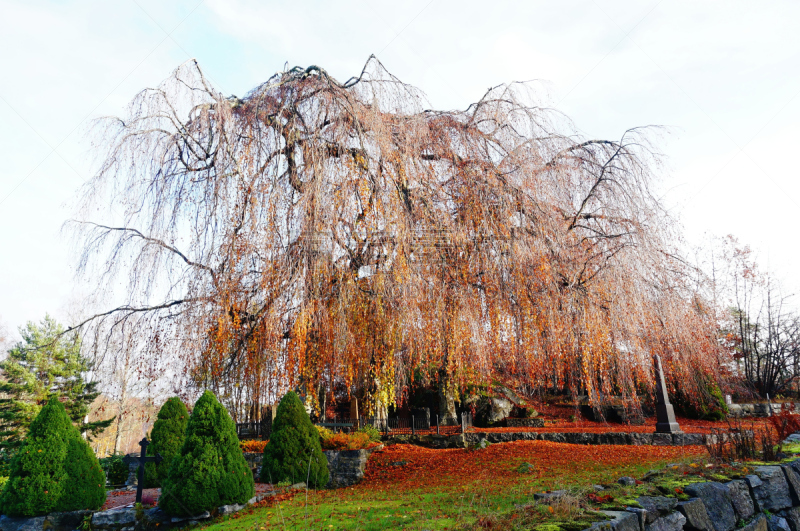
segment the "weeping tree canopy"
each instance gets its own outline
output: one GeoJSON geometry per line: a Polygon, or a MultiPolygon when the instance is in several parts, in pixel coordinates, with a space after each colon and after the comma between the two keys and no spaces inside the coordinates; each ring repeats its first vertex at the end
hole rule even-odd
{"type": "Polygon", "coordinates": [[[519,384],[587,393],[595,404],[614,394],[632,398],[652,388],[652,354],[663,356],[671,379],[692,395],[697,374],[715,374],[720,362],[713,315],[692,291],[685,266],[675,253],[680,234],[652,191],[659,161],[647,139],[651,129],[630,129],[617,141],[585,139],[561,113],[535,105],[529,85],[516,83],[494,87],[464,111],[429,110],[423,93],[393,77],[373,56],[359,76],[342,83],[317,66],[282,71],[241,98],[219,94],[193,60],[181,66],[157,88],[143,90],[131,101],[128,117],[100,120],[98,137],[104,154],[98,174],[85,186],[84,220],[101,205],[115,214],[116,223],[78,221],[84,240],[81,266],[99,278],[98,295],[122,284],[125,303],[85,321],[96,343],[132,326],[154,364],[181,361],[188,381],[228,397],[257,402],[299,385],[330,389],[337,385],[365,393],[371,403],[396,401],[409,386],[434,382],[451,390],[501,377],[519,384]]]}

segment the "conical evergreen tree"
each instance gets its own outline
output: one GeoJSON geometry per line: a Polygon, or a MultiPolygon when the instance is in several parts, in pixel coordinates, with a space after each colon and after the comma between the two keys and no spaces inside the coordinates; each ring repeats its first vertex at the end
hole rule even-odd
{"type": "Polygon", "coordinates": [[[327,459],[321,448],[319,433],[311,421],[298,396],[293,392],[289,392],[282,399],[279,405],[269,441],[265,447],[260,479],[264,482],[275,483],[284,481],[297,482],[306,482],[311,487],[325,487],[330,479],[327,459]]]}
{"type": "Polygon", "coordinates": [[[64,511],[99,508],[105,500],[105,477],[93,452],[78,430],[71,423],[63,404],[53,397],[42,409],[30,425],[29,433],[11,464],[11,475],[0,496],[0,512],[10,516],[34,516],[56,511],[64,511]]]}
{"type": "Polygon", "coordinates": [[[196,403],[188,422],[184,442],[179,454],[172,461],[167,478],[163,483],[159,506],[170,515],[191,516],[213,510],[222,505],[245,503],[254,496],[254,482],[252,473],[243,455],[236,432],[235,425],[227,411],[210,391],[206,391],[196,403]]]}
{"type": "Polygon", "coordinates": [[[160,487],[166,479],[173,459],[180,451],[184,441],[189,415],[187,408],[179,397],[172,397],[165,402],[160,409],[152,429],[150,439],[151,443],[148,447],[148,455],[154,455],[158,453],[163,457],[163,461],[157,464],[152,462],[146,464],[145,475],[145,481],[147,488],[160,487]]]}

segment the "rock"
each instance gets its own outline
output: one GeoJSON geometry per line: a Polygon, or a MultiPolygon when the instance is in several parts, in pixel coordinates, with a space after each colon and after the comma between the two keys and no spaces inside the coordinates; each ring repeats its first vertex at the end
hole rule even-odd
{"type": "Polygon", "coordinates": [[[601,511],[613,519],[609,522],[613,531],[641,531],[639,521],[636,515],[632,513],[624,511],[601,511]]]}
{"type": "Polygon", "coordinates": [[[554,501],[564,496],[568,492],[565,490],[558,490],[545,493],[535,493],[533,496],[535,501],[545,502],[554,501]]]}
{"type": "Polygon", "coordinates": [[[800,505],[800,475],[794,467],[790,464],[782,464],[781,467],[788,483],[790,498],[793,506],[800,505]]]}
{"type": "Polygon", "coordinates": [[[661,496],[656,496],[654,497],[641,497],[637,498],[637,502],[647,511],[646,518],[646,523],[649,524],[655,521],[657,518],[665,516],[674,511],[678,503],[678,500],[674,498],[668,498],[661,496]]]}
{"type": "Polygon", "coordinates": [[[794,507],[780,512],[778,516],[785,518],[788,524],[791,531],[800,531],[800,507],[794,507]]]}
{"type": "Polygon", "coordinates": [[[187,521],[190,525],[196,525],[201,520],[211,519],[211,514],[207,511],[199,515],[194,516],[178,517],[174,517],[169,521],[173,524],[179,524],[187,521]]]}
{"type": "Polygon", "coordinates": [[[136,525],[136,510],[133,508],[117,508],[104,511],[96,512],[93,514],[91,522],[92,528],[111,529],[117,529],[136,525]]]}
{"type": "Polygon", "coordinates": [[[290,489],[295,490],[299,490],[306,489],[307,486],[305,482],[300,482],[294,484],[290,486],[290,489]]]}
{"type": "Polygon", "coordinates": [[[768,531],[791,531],[791,530],[785,518],[775,515],[771,515],[767,520],[767,527],[768,531]]]}
{"type": "Polygon", "coordinates": [[[737,519],[748,521],[755,512],[754,502],[750,494],[750,490],[747,484],[744,480],[734,480],[725,484],[729,490],[732,504],[736,513],[737,519]]]}
{"type": "Polygon", "coordinates": [[[45,516],[44,528],[53,531],[72,531],[78,528],[83,522],[85,517],[91,517],[93,511],[86,510],[82,511],[64,512],[51,513],[45,516]]]}
{"type": "Polygon", "coordinates": [[[592,487],[594,491],[601,491],[605,490],[605,487],[601,485],[593,485],[592,487]]]}
{"type": "Polygon", "coordinates": [[[4,515],[0,517],[0,530],[5,531],[40,531],[44,528],[45,516],[27,518],[23,517],[17,518],[4,515]]]}
{"type": "Polygon", "coordinates": [[[714,525],[715,531],[730,531],[734,529],[737,523],[737,519],[731,499],[730,492],[727,486],[717,482],[704,482],[690,485],[684,488],[684,492],[690,496],[698,498],[702,501],[705,506],[708,515],[714,525]]]}
{"type": "Polygon", "coordinates": [[[667,446],[673,444],[673,439],[672,434],[668,433],[653,433],[653,445],[667,446]]]}
{"type": "Polygon", "coordinates": [[[650,524],[645,526],[645,531],[682,531],[683,527],[686,522],[686,519],[683,514],[676,511],[657,519],[650,524]]]}
{"type": "Polygon", "coordinates": [[[507,427],[526,427],[539,428],[544,427],[544,420],[537,418],[513,418],[509,417],[505,419],[505,423],[507,427]]]}
{"type": "Polygon", "coordinates": [[[330,476],[328,487],[335,488],[350,486],[358,483],[363,479],[368,459],[373,450],[371,449],[359,450],[325,451],[328,462],[330,476]]]}
{"type": "Polygon", "coordinates": [[[758,514],[752,521],[743,527],[736,531],[768,531],[767,519],[764,514],[758,514]]]}
{"type": "Polygon", "coordinates": [[[781,509],[792,507],[788,483],[781,467],[779,466],[760,466],[755,468],[755,475],[749,475],[745,478],[752,493],[757,511],[762,512],[766,511],[775,512],[781,509]]]}
{"type": "Polygon", "coordinates": [[[161,509],[159,507],[155,507],[145,511],[144,515],[145,519],[150,526],[148,527],[158,527],[171,520],[171,517],[161,509]]]}
{"type": "Polygon", "coordinates": [[[244,509],[247,505],[234,504],[229,505],[225,505],[218,508],[218,514],[222,516],[232,514],[244,509]]]}
{"type": "Polygon", "coordinates": [[[634,486],[636,485],[636,481],[633,477],[625,476],[620,478],[616,481],[621,485],[626,486],[634,486]]]}
{"type": "Polygon", "coordinates": [[[710,518],[702,501],[698,498],[693,498],[687,501],[677,503],[677,510],[686,517],[685,529],[688,531],[716,531],[710,518]]]}
{"type": "Polygon", "coordinates": [[[636,515],[639,526],[640,531],[644,531],[646,523],[647,512],[645,509],[636,507],[627,507],[626,511],[636,515]]]}

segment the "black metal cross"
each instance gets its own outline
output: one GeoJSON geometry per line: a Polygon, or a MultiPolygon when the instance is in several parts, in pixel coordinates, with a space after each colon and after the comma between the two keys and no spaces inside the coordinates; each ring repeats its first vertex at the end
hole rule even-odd
{"type": "Polygon", "coordinates": [[[139,466],[137,476],[137,486],[136,503],[142,503],[142,497],[145,469],[145,464],[148,462],[154,462],[158,465],[164,458],[157,452],[155,456],[146,456],[147,447],[150,443],[145,436],[139,443],[141,450],[141,454],[139,458],[139,466]]]}

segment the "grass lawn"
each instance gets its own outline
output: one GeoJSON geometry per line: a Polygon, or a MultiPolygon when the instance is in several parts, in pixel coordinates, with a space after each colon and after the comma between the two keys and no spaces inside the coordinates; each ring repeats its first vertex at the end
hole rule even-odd
{"type": "Polygon", "coordinates": [[[298,491],[276,502],[266,502],[245,512],[208,525],[205,529],[217,531],[284,529],[290,530],[471,529],[503,528],[535,529],[537,522],[577,520],[576,507],[539,505],[522,510],[520,506],[530,505],[534,493],[560,489],[586,493],[595,484],[611,485],[621,476],[643,477],[650,469],[663,468],[666,464],[692,460],[707,454],[703,447],[615,446],[585,446],[536,441],[520,441],[511,443],[496,444],[480,450],[435,450],[409,445],[392,445],[370,458],[364,482],[351,488],[315,491],[298,491]],[[519,526],[513,521],[519,516],[519,526]]]}

